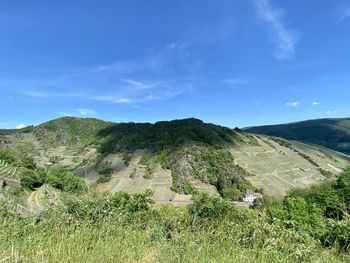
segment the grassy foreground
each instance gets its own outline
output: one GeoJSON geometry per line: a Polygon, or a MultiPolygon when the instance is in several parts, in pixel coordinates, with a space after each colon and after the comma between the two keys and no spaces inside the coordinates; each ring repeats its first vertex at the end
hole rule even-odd
{"type": "Polygon", "coordinates": [[[263,210],[239,209],[224,201],[210,198],[205,195],[197,197],[192,207],[155,206],[149,198],[150,193],[131,195],[122,192],[115,195],[91,192],[81,195],[62,194],[63,205],[53,207],[40,215],[23,218],[9,210],[8,203],[2,202],[0,206],[0,262],[350,262],[350,257],[344,250],[336,245],[325,247],[307,231],[299,231],[277,222],[272,222],[263,210]]]}

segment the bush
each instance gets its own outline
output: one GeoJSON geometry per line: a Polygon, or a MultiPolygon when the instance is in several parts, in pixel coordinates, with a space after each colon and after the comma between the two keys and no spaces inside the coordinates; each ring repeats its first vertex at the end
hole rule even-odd
{"type": "Polygon", "coordinates": [[[33,190],[38,187],[42,186],[45,182],[46,178],[46,174],[44,170],[43,169],[31,170],[26,168],[22,168],[20,172],[20,180],[22,187],[32,190],[33,190]]]}
{"type": "Polygon", "coordinates": [[[283,217],[281,218],[286,226],[293,228],[300,231],[305,231],[316,236],[318,236],[323,232],[324,228],[323,224],[324,220],[322,210],[313,203],[307,203],[306,199],[300,198],[288,198],[284,200],[283,213],[283,217]]]}
{"type": "Polygon", "coordinates": [[[149,162],[151,158],[151,155],[149,153],[145,153],[141,158],[139,163],[143,165],[147,165],[149,162]]]}
{"type": "Polygon", "coordinates": [[[2,148],[4,149],[0,149],[0,160],[2,160],[9,164],[11,164],[15,162],[16,161],[15,154],[13,151],[7,148],[2,148]]]}
{"type": "Polygon", "coordinates": [[[46,182],[47,183],[60,190],[72,193],[80,193],[86,190],[87,188],[86,184],[85,183],[82,179],[77,177],[72,173],[68,171],[64,168],[59,166],[52,168],[48,175],[46,182]]]}
{"type": "Polygon", "coordinates": [[[109,175],[103,175],[101,176],[100,176],[96,182],[98,184],[106,183],[110,181],[111,180],[111,176],[109,175]]]}
{"type": "Polygon", "coordinates": [[[154,169],[153,168],[149,163],[146,167],[146,169],[145,173],[143,177],[146,179],[148,179],[148,180],[153,178],[154,169]]]}
{"type": "Polygon", "coordinates": [[[347,206],[347,211],[350,212],[350,168],[348,168],[340,175],[338,180],[337,183],[336,188],[338,191],[340,195],[345,202],[346,208],[347,206]]]}
{"type": "Polygon", "coordinates": [[[202,219],[211,220],[222,220],[226,219],[233,220],[241,219],[240,214],[235,206],[228,202],[215,197],[211,197],[206,193],[201,193],[193,198],[194,204],[190,208],[190,213],[192,216],[196,216],[202,219]]]}
{"type": "Polygon", "coordinates": [[[227,187],[223,188],[222,192],[223,198],[228,199],[234,201],[242,200],[243,199],[243,195],[241,191],[235,186],[231,186],[233,187],[227,187]]]}
{"type": "Polygon", "coordinates": [[[326,232],[322,238],[322,241],[324,245],[328,246],[332,245],[336,245],[340,246],[343,250],[349,251],[350,249],[350,220],[346,219],[341,221],[329,220],[327,222],[326,232]]]}
{"type": "Polygon", "coordinates": [[[104,168],[100,170],[99,169],[99,174],[106,176],[110,176],[113,172],[114,170],[111,168],[104,168]]]}
{"type": "Polygon", "coordinates": [[[20,161],[20,166],[30,169],[34,170],[35,168],[36,170],[36,165],[33,159],[27,156],[23,156],[20,161]]]}
{"type": "Polygon", "coordinates": [[[188,181],[187,180],[184,184],[183,189],[184,194],[191,195],[197,194],[198,192],[198,190],[188,181]]]}
{"type": "Polygon", "coordinates": [[[122,159],[123,159],[125,166],[127,166],[128,168],[131,159],[131,155],[128,153],[123,153],[122,159]]]}

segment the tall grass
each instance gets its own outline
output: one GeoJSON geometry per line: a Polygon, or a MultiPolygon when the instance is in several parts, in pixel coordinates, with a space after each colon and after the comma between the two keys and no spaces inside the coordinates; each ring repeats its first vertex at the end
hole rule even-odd
{"type": "MultiPolygon", "coordinates": [[[[307,234],[284,228],[282,225],[269,223],[263,216],[254,211],[233,209],[229,213],[223,212],[226,206],[218,207],[221,215],[211,219],[204,216],[196,210],[183,207],[161,206],[152,206],[147,198],[141,195],[133,196],[120,194],[116,197],[108,194],[104,195],[89,194],[83,197],[72,197],[64,198],[64,205],[50,209],[42,215],[24,218],[6,211],[4,206],[0,206],[0,262],[140,262],[324,262],[350,262],[350,257],[336,248],[324,248],[314,239],[307,234]]],[[[207,212],[213,208],[207,207],[207,212]]]]}

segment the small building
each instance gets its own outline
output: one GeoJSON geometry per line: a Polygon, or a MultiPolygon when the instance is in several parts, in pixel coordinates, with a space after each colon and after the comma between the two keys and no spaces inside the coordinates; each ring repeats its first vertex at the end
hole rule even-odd
{"type": "Polygon", "coordinates": [[[243,201],[247,203],[252,203],[257,199],[262,198],[262,195],[259,193],[257,193],[251,190],[247,190],[244,194],[244,196],[243,201]]]}

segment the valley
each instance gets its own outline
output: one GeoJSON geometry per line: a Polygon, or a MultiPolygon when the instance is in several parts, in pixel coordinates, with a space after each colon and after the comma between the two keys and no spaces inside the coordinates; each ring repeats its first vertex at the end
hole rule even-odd
{"type": "Polygon", "coordinates": [[[177,262],[176,257],[186,262],[281,262],[348,262],[349,228],[350,159],[348,155],[321,146],[209,124],[196,119],[187,119],[151,124],[119,123],[106,123],[95,119],[61,118],[35,127],[0,132],[0,179],[2,187],[0,193],[0,257],[10,262],[67,262],[115,262],[116,258],[129,262],[177,262]],[[244,201],[247,191],[260,197],[252,201],[244,201]]]}
{"type": "MultiPolygon", "coordinates": [[[[347,155],[319,146],[262,135],[256,135],[209,124],[193,119],[181,120],[152,124],[114,124],[92,119],[63,118],[20,131],[3,132],[0,137],[3,147],[14,148],[25,153],[32,158],[37,166],[47,170],[51,167],[59,165],[71,171],[90,185],[95,185],[99,191],[140,193],[150,188],[153,192],[153,200],[160,203],[169,202],[189,202],[194,191],[205,192],[213,196],[220,196],[234,200],[239,200],[242,193],[247,189],[256,189],[268,195],[280,198],[292,189],[309,187],[335,177],[350,163],[347,155]],[[218,184],[225,184],[218,189],[218,184]],[[233,196],[230,191],[236,192],[233,196]],[[144,144],[144,149],[139,148],[144,144]]],[[[16,170],[16,166],[7,169],[16,170]]]]}

